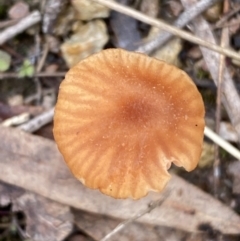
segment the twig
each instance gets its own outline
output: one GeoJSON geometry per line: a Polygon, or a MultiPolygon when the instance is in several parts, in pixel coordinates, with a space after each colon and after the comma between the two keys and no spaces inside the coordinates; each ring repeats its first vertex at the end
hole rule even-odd
{"type": "Polygon", "coordinates": [[[36,71],[37,71],[38,74],[42,69],[44,65],[45,61],[49,51],[49,46],[47,42],[45,43],[47,44],[45,44],[42,56],[38,63],[36,71]]]}
{"type": "MultiPolygon", "coordinates": [[[[221,109],[222,83],[225,65],[225,56],[221,55],[219,59],[218,80],[217,96],[216,101],[216,133],[219,134],[220,129],[221,113],[221,109]]],[[[221,174],[220,167],[219,146],[215,144],[215,156],[213,165],[214,187],[214,192],[216,196],[217,194],[217,190],[219,190],[220,178],[221,174]]],[[[221,42],[221,46],[223,47],[227,47],[228,45],[228,41],[229,35],[228,28],[224,28],[222,29],[221,42]]],[[[227,13],[229,9],[229,4],[228,0],[224,0],[224,6],[223,13],[227,13]]]]}
{"type": "Polygon", "coordinates": [[[54,112],[54,108],[51,108],[51,109],[34,118],[25,124],[22,125],[18,127],[20,129],[24,131],[29,132],[31,133],[36,131],[42,127],[43,126],[49,123],[53,120],[54,112]]]}
{"type": "Polygon", "coordinates": [[[221,147],[230,154],[239,160],[240,160],[240,151],[228,142],[226,141],[214,132],[209,128],[206,126],[204,130],[204,132],[205,136],[212,140],[215,143],[221,147]]]}
{"type": "Polygon", "coordinates": [[[172,34],[182,38],[186,40],[210,49],[227,56],[235,59],[240,60],[240,55],[236,52],[231,50],[206,41],[200,38],[195,36],[192,34],[172,26],[160,20],[153,18],[141,13],[140,12],[125,6],[123,6],[113,1],[105,0],[91,0],[91,1],[99,3],[108,7],[112,9],[135,18],[141,21],[161,29],[167,31],[172,34]]]}
{"type": "MultiPolygon", "coordinates": [[[[59,77],[63,78],[66,74],[66,72],[53,72],[55,73],[47,72],[42,72],[38,73],[35,73],[33,77],[37,76],[38,77],[44,78],[45,77],[59,77]]],[[[11,78],[15,78],[19,79],[24,78],[26,77],[22,77],[17,73],[0,73],[0,80],[11,78]]]]}
{"type": "MultiPolygon", "coordinates": [[[[36,74],[33,79],[36,86],[36,93],[34,97],[38,105],[39,105],[43,95],[43,91],[41,81],[40,81],[38,76],[36,74]]],[[[42,69],[44,65],[47,55],[48,55],[49,47],[48,43],[47,42],[44,46],[44,48],[42,56],[40,59],[36,58],[38,59],[36,69],[36,73],[39,73],[42,69]]],[[[39,33],[37,33],[36,38],[36,56],[38,56],[39,56],[38,51],[40,52],[40,38],[39,33]]]]}
{"type": "MultiPolygon", "coordinates": [[[[39,58],[41,50],[41,41],[39,33],[39,31],[37,31],[35,35],[35,57],[36,55],[35,68],[36,72],[39,72],[40,71],[42,67],[42,63],[41,62],[39,66],[39,58]],[[37,63],[37,68],[36,66],[37,63]],[[39,71],[38,70],[39,68],[39,71]]],[[[42,86],[40,81],[38,77],[35,76],[33,79],[36,87],[36,96],[35,94],[36,100],[35,98],[37,105],[40,105],[40,103],[42,96],[42,86]]],[[[45,59],[44,60],[45,62],[45,59]]]]}
{"type": "MultiPolygon", "coordinates": [[[[174,23],[173,25],[178,28],[182,28],[197,16],[216,2],[219,0],[201,0],[188,9],[185,10],[178,18],[174,23]]],[[[161,46],[172,37],[172,34],[168,32],[162,31],[161,31],[159,35],[158,35],[153,39],[139,47],[136,51],[140,52],[149,53],[150,53],[161,46]]]]}
{"type": "Polygon", "coordinates": [[[39,11],[34,11],[29,15],[21,20],[16,24],[15,25],[8,28],[0,33],[0,45],[4,44],[4,43],[12,38],[18,34],[22,32],[31,26],[39,22],[40,22],[41,18],[39,11]]]}
{"type": "Polygon", "coordinates": [[[30,114],[28,113],[22,113],[22,114],[15,116],[14,116],[3,121],[1,124],[2,125],[6,127],[19,125],[24,123],[28,121],[30,117],[30,114]]]}
{"type": "Polygon", "coordinates": [[[138,219],[144,215],[151,212],[151,211],[157,207],[162,205],[164,201],[168,198],[171,192],[170,189],[164,196],[162,199],[154,201],[155,202],[150,203],[148,207],[144,210],[138,213],[131,218],[127,219],[127,220],[122,222],[115,228],[113,230],[100,240],[101,241],[105,241],[112,237],[113,236],[124,228],[125,228],[131,223],[138,219]]]}

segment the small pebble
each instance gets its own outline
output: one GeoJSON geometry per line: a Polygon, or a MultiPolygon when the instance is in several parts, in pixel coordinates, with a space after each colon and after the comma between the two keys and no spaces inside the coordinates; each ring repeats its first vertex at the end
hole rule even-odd
{"type": "Polygon", "coordinates": [[[29,13],[29,6],[24,2],[23,2],[19,1],[21,2],[16,2],[10,9],[8,13],[9,18],[12,19],[20,19],[26,17],[29,13]]]}

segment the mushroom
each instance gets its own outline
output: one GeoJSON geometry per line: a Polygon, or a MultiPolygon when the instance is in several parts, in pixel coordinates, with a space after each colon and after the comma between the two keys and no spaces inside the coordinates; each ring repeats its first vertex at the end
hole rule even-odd
{"type": "Polygon", "coordinates": [[[170,179],[168,171],[172,162],[178,166],[182,166],[189,172],[196,167],[200,157],[203,139],[204,121],[204,105],[201,96],[193,82],[185,72],[171,65],[140,53],[130,52],[120,49],[107,49],[86,58],[70,69],[61,85],[55,111],[53,133],[59,149],[73,174],[78,179],[89,188],[98,189],[105,194],[117,198],[129,198],[138,199],[146,195],[150,191],[161,191],[170,179]]]}

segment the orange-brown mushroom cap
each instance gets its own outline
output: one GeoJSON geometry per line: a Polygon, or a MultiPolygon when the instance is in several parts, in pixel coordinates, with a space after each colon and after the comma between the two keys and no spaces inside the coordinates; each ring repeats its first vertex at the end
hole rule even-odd
{"type": "Polygon", "coordinates": [[[99,190],[104,193],[116,198],[125,198],[130,197],[136,199],[143,197],[151,190],[160,191],[164,188],[170,177],[168,170],[172,162],[179,166],[183,166],[188,172],[195,168],[200,157],[202,147],[204,124],[204,106],[201,96],[196,87],[186,73],[173,66],[166,63],[139,53],[130,52],[120,49],[108,49],[84,59],[69,71],[61,85],[54,117],[54,136],[59,149],[72,172],[78,179],[88,187],[99,190]]]}

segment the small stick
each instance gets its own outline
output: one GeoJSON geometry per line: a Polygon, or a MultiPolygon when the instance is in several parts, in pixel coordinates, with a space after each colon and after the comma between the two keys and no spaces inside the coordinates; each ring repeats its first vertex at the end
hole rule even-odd
{"type": "Polygon", "coordinates": [[[164,196],[162,199],[154,201],[155,202],[150,203],[146,209],[138,213],[131,218],[126,220],[126,221],[121,222],[120,224],[104,237],[99,241],[105,241],[107,240],[120,231],[128,225],[141,217],[146,214],[151,212],[151,211],[157,207],[162,205],[165,200],[169,197],[170,193],[170,191],[168,191],[164,196]]]}
{"type": "Polygon", "coordinates": [[[30,132],[31,133],[36,131],[42,127],[43,126],[51,122],[52,122],[54,114],[54,108],[51,108],[51,109],[34,118],[28,122],[18,127],[20,129],[26,132],[30,132]]]}
{"type": "Polygon", "coordinates": [[[0,33],[0,45],[4,44],[4,43],[12,38],[18,34],[22,32],[31,26],[41,21],[41,16],[39,11],[35,11],[33,12],[21,20],[16,24],[15,25],[8,28],[0,33]]]}
{"type": "MultiPolygon", "coordinates": [[[[59,77],[63,78],[66,74],[66,72],[41,72],[39,73],[35,73],[33,77],[39,77],[43,78],[48,77],[59,77]]],[[[0,80],[8,78],[15,78],[20,79],[25,77],[20,77],[18,73],[15,73],[9,72],[7,73],[0,73],[0,80]]]]}
{"type": "MultiPolygon", "coordinates": [[[[37,62],[37,67],[35,65],[35,72],[37,68],[37,73],[42,70],[40,68],[39,71],[38,71],[39,65],[39,60],[41,40],[40,38],[39,31],[37,31],[35,35],[35,45],[36,61],[34,62],[37,62]]],[[[40,105],[41,100],[42,96],[42,86],[40,81],[38,77],[34,77],[33,79],[36,87],[36,104],[39,105],[40,105]]],[[[41,65],[40,67],[42,67],[41,65]]]]}
{"type": "Polygon", "coordinates": [[[3,121],[1,124],[2,125],[6,127],[14,126],[22,124],[28,121],[30,117],[30,114],[28,113],[22,113],[22,114],[15,116],[14,116],[3,121]]]}
{"type": "Polygon", "coordinates": [[[192,34],[177,28],[160,20],[150,17],[140,12],[125,6],[123,6],[113,1],[105,0],[92,0],[90,1],[96,2],[117,11],[135,18],[141,21],[151,25],[159,28],[184,39],[191,42],[202,46],[215,51],[222,54],[234,59],[239,60],[240,60],[240,55],[236,52],[231,50],[206,41],[200,38],[195,36],[192,34]]]}
{"type": "MultiPolygon", "coordinates": [[[[222,93],[222,84],[224,71],[225,65],[225,57],[224,55],[220,55],[219,61],[218,78],[218,82],[217,86],[218,86],[217,90],[216,107],[216,116],[215,114],[216,122],[216,132],[218,135],[220,131],[221,111],[221,107],[222,99],[221,101],[222,93]]],[[[221,172],[220,169],[220,165],[221,163],[219,155],[219,146],[215,144],[215,156],[213,165],[214,187],[214,192],[216,196],[219,189],[221,172]]],[[[229,36],[228,28],[223,28],[222,31],[221,37],[221,41],[220,45],[223,47],[227,47],[228,46],[229,36]]],[[[229,9],[229,4],[228,0],[224,0],[224,6],[223,13],[227,13],[229,9]]]]}
{"type": "Polygon", "coordinates": [[[44,48],[42,56],[38,63],[36,71],[37,71],[38,74],[42,69],[44,65],[46,59],[49,51],[49,46],[47,42],[44,46],[44,48]]]}
{"type": "Polygon", "coordinates": [[[221,147],[237,159],[240,160],[240,151],[228,142],[226,141],[214,132],[209,128],[206,126],[204,130],[204,132],[205,136],[212,140],[215,143],[221,147]]]}

